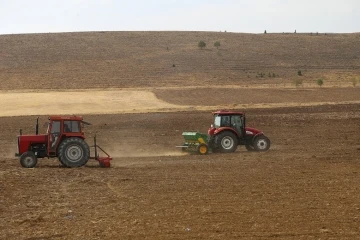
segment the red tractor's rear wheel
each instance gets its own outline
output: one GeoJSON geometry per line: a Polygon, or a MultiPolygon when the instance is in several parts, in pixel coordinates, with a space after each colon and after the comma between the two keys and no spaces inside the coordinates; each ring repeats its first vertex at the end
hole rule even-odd
{"type": "Polygon", "coordinates": [[[37,162],[37,158],[35,154],[33,152],[29,151],[23,153],[20,158],[20,163],[22,167],[29,168],[34,168],[36,166],[37,162]]]}
{"type": "Polygon", "coordinates": [[[90,150],[88,145],[83,139],[79,138],[69,138],[67,139],[66,139],[60,144],[58,152],[59,161],[65,166],[68,167],[80,167],[86,164],[88,161],[90,157],[90,150]]]}
{"type": "Polygon", "coordinates": [[[215,141],[215,142],[217,146],[220,150],[221,152],[228,153],[236,151],[238,144],[238,139],[235,134],[229,131],[224,131],[226,132],[222,132],[216,136],[215,141]]]}

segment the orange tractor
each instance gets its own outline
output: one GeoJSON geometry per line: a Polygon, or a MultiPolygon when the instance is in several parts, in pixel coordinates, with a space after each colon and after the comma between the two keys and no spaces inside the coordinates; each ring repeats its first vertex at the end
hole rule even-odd
{"type": "Polygon", "coordinates": [[[36,131],[35,135],[23,135],[21,129],[18,138],[18,151],[15,155],[20,157],[20,164],[26,168],[31,168],[35,167],[39,158],[58,158],[61,164],[66,167],[80,167],[86,164],[90,158],[98,161],[101,167],[110,167],[110,162],[112,159],[101,147],[96,144],[96,135],[94,138],[94,145],[90,146],[85,142],[85,135],[83,131],[84,125],[92,125],[89,123],[85,122],[81,116],[50,116],[46,134],[38,134],[39,129],[38,118],[36,124],[36,131]],[[91,158],[90,153],[91,147],[95,148],[95,156],[91,158]],[[100,157],[97,150],[101,150],[106,156],[104,157],[100,157]]]}

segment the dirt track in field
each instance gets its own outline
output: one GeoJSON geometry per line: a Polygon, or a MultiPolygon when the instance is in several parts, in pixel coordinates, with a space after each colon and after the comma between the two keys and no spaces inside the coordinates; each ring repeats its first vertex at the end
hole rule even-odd
{"type": "MultiPolygon", "coordinates": [[[[211,111],[198,111],[120,114],[101,114],[85,115],[85,119],[94,124],[86,128],[88,142],[96,132],[99,142],[114,158],[111,169],[102,169],[94,162],[89,162],[87,166],[79,169],[62,169],[56,160],[41,160],[36,169],[22,169],[15,158],[11,156],[16,146],[16,135],[20,126],[26,134],[34,132],[35,116],[0,117],[1,134],[0,140],[1,149],[0,180],[1,184],[0,209],[1,239],[240,239],[355,239],[360,236],[359,221],[360,217],[359,190],[360,158],[360,103],[297,107],[247,109],[248,125],[262,129],[272,142],[272,148],[266,153],[251,153],[240,147],[234,154],[214,154],[202,156],[181,153],[175,146],[182,143],[181,132],[189,130],[205,132],[212,121],[211,111]]],[[[301,96],[309,103],[331,100],[327,96],[334,96],[333,101],[359,101],[355,89],[344,89],[324,90],[322,99],[301,95],[318,90],[308,91],[293,91],[296,100],[301,96]]],[[[156,95],[174,104],[190,104],[189,98],[196,99],[199,90],[186,90],[179,92],[160,90],[156,95]]],[[[207,94],[201,98],[212,105],[211,98],[221,90],[207,90],[207,94]]],[[[218,99],[221,104],[232,103],[235,97],[221,95],[218,99]]],[[[247,101],[259,101],[254,95],[250,90],[247,101]]],[[[47,117],[42,115],[39,122],[45,122],[47,117]]],[[[285,101],[277,100],[285,105],[285,101]]]]}

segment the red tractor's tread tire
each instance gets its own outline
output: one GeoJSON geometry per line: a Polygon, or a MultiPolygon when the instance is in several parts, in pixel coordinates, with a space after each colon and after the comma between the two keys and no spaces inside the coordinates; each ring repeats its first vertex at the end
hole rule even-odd
{"type": "Polygon", "coordinates": [[[27,168],[33,168],[35,167],[37,163],[37,159],[36,155],[32,152],[30,151],[26,151],[28,152],[24,152],[20,157],[20,163],[22,167],[27,168]],[[29,161],[30,159],[30,163],[29,161]]]}
{"type": "Polygon", "coordinates": [[[220,151],[220,152],[227,153],[235,152],[237,148],[238,144],[238,140],[237,136],[233,133],[229,131],[225,131],[218,134],[215,139],[215,143],[217,147],[220,151]],[[233,145],[231,148],[227,149],[222,146],[222,142],[224,138],[231,138],[233,141],[233,145]]]}
{"type": "Polygon", "coordinates": [[[88,161],[90,157],[90,150],[88,145],[83,139],[79,138],[68,138],[66,139],[60,143],[58,151],[58,157],[60,162],[66,167],[80,167],[85,165],[88,161]],[[75,154],[80,152],[81,150],[81,156],[80,156],[76,159],[71,160],[69,155],[70,151],[69,147],[70,147],[74,148],[75,154]],[[67,153],[68,150],[68,155],[67,153]]]}
{"type": "Polygon", "coordinates": [[[257,136],[254,140],[253,144],[255,151],[267,151],[270,147],[271,143],[269,138],[264,135],[259,135],[261,136],[257,136]],[[258,141],[265,141],[266,143],[266,147],[264,148],[260,148],[258,143],[260,142],[258,141]]]}
{"type": "MultiPolygon", "coordinates": [[[[62,161],[59,154],[58,155],[58,159],[61,165],[61,166],[66,167],[66,166],[62,161]]],[[[58,150],[58,152],[59,152],[59,151],[58,150]]]]}

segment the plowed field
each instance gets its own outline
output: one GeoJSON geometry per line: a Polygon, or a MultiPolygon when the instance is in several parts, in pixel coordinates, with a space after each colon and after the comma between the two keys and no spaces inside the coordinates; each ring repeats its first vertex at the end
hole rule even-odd
{"type": "Polygon", "coordinates": [[[77,33],[0,35],[0,239],[18,240],[65,239],[314,239],[360,239],[360,44],[360,34],[310,34],[250,34],[217,32],[89,32],[77,33]],[[79,114],[94,125],[85,128],[88,144],[92,145],[92,137],[96,134],[100,145],[114,158],[110,169],[102,169],[94,160],[80,169],[61,168],[57,159],[41,159],[35,169],[23,169],[14,156],[19,128],[26,134],[34,134],[36,116],[40,117],[41,132],[49,114],[79,114]],[[248,126],[260,129],[271,139],[271,149],[266,152],[248,152],[241,146],[232,154],[215,153],[203,156],[185,153],[175,147],[183,143],[182,131],[206,132],[213,120],[211,112],[219,109],[235,109],[246,113],[248,126]],[[207,48],[199,49],[196,44],[203,39],[207,44],[207,48]],[[219,50],[212,44],[217,41],[222,42],[219,50]],[[317,84],[320,79],[324,84],[321,88],[317,84]]]}
{"type": "MultiPolygon", "coordinates": [[[[113,113],[110,107],[96,114],[87,114],[83,111],[85,119],[94,124],[85,129],[89,141],[96,132],[99,142],[114,158],[111,169],[99,169],[97,162],[90,162],[84,167],[76,169],[61,168],[57,160],[42,159],[34,170],[21,168],[18,160],[13,157],[16,150],[16,137],[20,127],[24,133],[34,133],[35,116],[18,114],[0,117],[0,154],[0,239],[327,239],[356,239],[360,237],[360,109],[359,88],[330,89],[288,90],[264,89],[260,91],[239,89],[230,91],[230,96],[223,90],[210,88],[205,90],[199,89],[168,90],[160,89],[146,101],[149,107],[153,101],[167,104],[165,109],[160,105],[154,105],[155,112],[149,112],[148,107],[141,108],[119,100],[125,109],[129,106],[138,110],[133,113],[113,113]],[[247,112],[247,125],[262,129],[272,142],[271,150],[263,153],[247,152],[242,146],[233,154],[211,154],[204,156],[185,154],[175,147],[183,142],[181,132],[188,130],[205,132],[212,121],[211,111],[225,105],[247,112]],[[156,112],[156,107],[161,108],[163,112],[156,112]],[[257,108],[251,108],[251,104],[256,104],[257,108]]],[[[57,109],[66,109],[66,103],[58,102],[57,109]]],[[[40,122],[45,122],[47,113],[42,106],[44,116],[40,116],[40,122]]],[[[4,108],[13,111],[17,108],[8,103],[4,108]]],[[[94,96],[102,96],[96,92],[90,92],[94,96]]],[[[85,109],[92,111],[90,103],[85,109]]],[[[38,96],[34,92],[33,101],[38,96]]]]}

